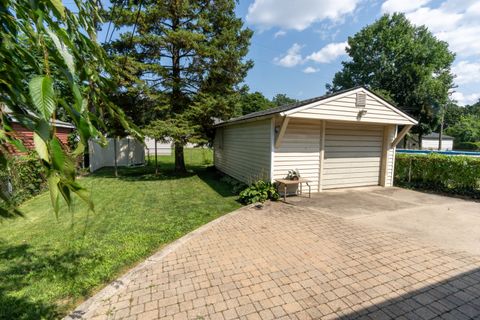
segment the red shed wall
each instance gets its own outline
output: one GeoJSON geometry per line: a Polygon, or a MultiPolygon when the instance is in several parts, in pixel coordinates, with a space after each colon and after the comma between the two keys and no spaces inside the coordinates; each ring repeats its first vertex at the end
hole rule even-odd
{"type": "MultiPolygon", "coordinates": [[[[33,132],[17,123],[12,124],[13,129],[16,133],[17,137],[22,140],[26,148],[30,149],[34,149],[33,132]]],[[[64,146],[68,146],[68,136],[73,130],[70,128],[64,128],[56,127],[56,136],[64,146]]],[[[12,147],[10,151],[14,154],[23,154],[12,147]]]]}

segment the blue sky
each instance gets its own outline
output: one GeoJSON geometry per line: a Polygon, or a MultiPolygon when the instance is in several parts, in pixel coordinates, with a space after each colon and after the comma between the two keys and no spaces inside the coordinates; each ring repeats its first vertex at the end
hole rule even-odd
{"type": "Polygon", "coordinates": [[[335,72],[341,69],[341,61],[347,59],[344,49],[347,38],[379,18],[383,13],[404,12],[411,21],[418,25],[424,24],[440,39],[448,42],[451,50],[457,54],[453,69],[457,77],[455,81],[458,86],[451,95],[461,104],[473,103],[480,99],[480,1],[458,0],[431,1],[425,0],[337,0],[333,1],[311,0],[249,0],[240,2],[237,12],[245,21],[245,25],[255,30],[249,56],[255,63],[246,80],[252,91],[259,91],[270,97],[277,93],[285,93],[292,97],[300,99],[321,95],[325,92],[325,84],[331,82],[335,72]]]}
{"type": "MultiPolygon", "coordinates": [[[[254,61],[255,65],[246,78],[246,83],[252,91],[259,91],[270,98],[277,93],[285,93],[293,98],[304,99],[325,94],[325,84],[331,82],[335,72],[341,69],[341,61],[348,58],[344,50],[348,36],[353,35],[362,28],[378,19],[383,13],[404,12],[413,23],[418,25],[425,24],[436,37],[449,43],[450,50],[458,54],[452,68],[457,77],[455,81],[458,87],[452,92],[452,97],[462,105],[477,102],[480,98],[480,0],[304,0],[241,0],[236,12],[254,32],[248,57],[254,61]]],[[[100,40],[104,39],[105,29],[99,35],[100,40]]]]}

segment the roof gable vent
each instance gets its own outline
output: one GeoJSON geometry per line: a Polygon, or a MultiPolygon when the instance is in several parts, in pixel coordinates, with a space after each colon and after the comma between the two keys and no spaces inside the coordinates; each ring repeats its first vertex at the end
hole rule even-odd
{"type": "Polygon", "coordinates": [[[366,106],[366,94],[361,92],[360,92],[356,94],[356,107],[361,108],[365,108],[366,106]]]}

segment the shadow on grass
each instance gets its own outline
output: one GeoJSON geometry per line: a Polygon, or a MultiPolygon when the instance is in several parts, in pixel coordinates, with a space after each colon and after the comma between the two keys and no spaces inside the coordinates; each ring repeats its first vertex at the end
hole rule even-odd
{"type": "Polygon", "coordinates": [[[337,317],[341,320],[360,319],[440,319],[480,319],[480,269],[477,268],[423,288],[409,292],[396,298],[390,299],[385,301],[357,311],[353,313],[337,317]]]}
{"type": "Polygon", "coordinates": [[[223,197],[230,197],[234,195],[231,185],[220,180],[223,175],[213,166],[205,166],[201,165],[195,166],[189,165],[186,173],[175,173],[172,166],[164,166],[159,170],[158,174],[155,174],[155,167],[146,165],[141,167],[119,168],[118,171],[119,176],[115,177],[114,172],[114,168],[109,167],[100,169],[90,176],[92,177],[111,178],[126,181],[161,181],[176,180],[194,177],[197,176],[213,190],[223,197]]]}
{"type": "Polygon", "coordinates": [[[76,263],[81,257],[85,257],[86,253],[75,250],[66,251],[59,254],[52,254],[53,250],[47,247],[40,249],[33,249],[29,244],[13,245],[7,245],[3,240],[0,244],[0,285],[0,319],[50,319],[59,318],[62,312],[57,305],[40,297],[31,298],[26,295],[18,294],[25,288],[31,285],[32,281],[43,280],[50,278],[75,279],[78,275],[78,270],[76,263]]]}

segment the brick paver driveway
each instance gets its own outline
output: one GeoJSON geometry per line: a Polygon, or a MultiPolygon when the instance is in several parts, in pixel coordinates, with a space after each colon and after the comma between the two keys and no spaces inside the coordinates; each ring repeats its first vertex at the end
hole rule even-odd
{"type": "Polygon", "coordinates": [[[480,258],[470,254],[448,251],[420,243],[401,235],[357,224],[342,218],[322,213],[314,209],[273,202],[260,211],[254,208],[242,209],[224,217],[185,240],[154,256],[81,306],[70,317],[102,319],[353,319],[429,319],[433,318],[454,319],[480,318],[480,258]]]}

